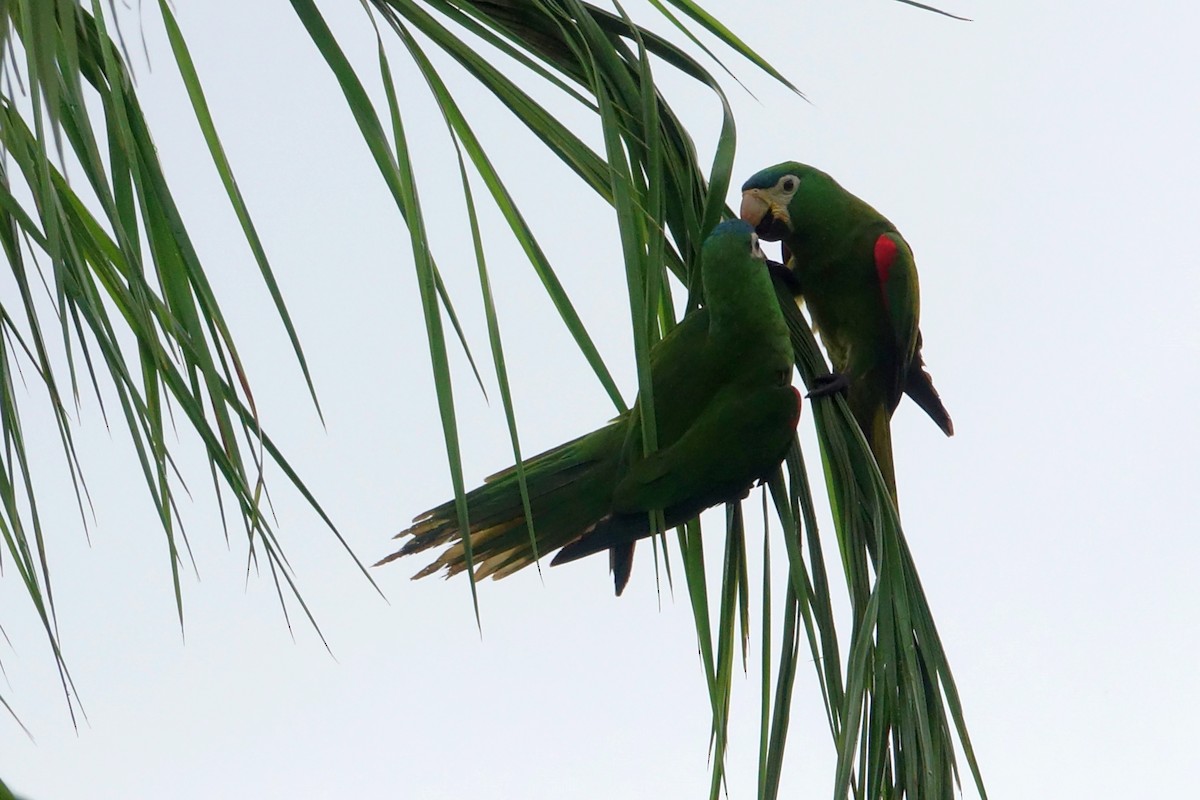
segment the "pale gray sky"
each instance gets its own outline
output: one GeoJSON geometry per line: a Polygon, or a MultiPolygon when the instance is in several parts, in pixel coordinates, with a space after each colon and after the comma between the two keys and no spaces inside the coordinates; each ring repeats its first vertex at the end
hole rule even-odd
{"type": "MultiPolygon", "coordinates": [[[[729,87],[740,118],[736,180],[784,158],[816,163],[889,216],[907,236],[920,265],[926,359],[957,426],[949,441],[912,404],[902,404],[892,424],[905,527],[949,653],[984,774],[994,797],[1169,797],[1193,793],[1191,726],[1198,712],[1197,488],[1200,259],[1194,241],[1200,196],[1197,7],[1157,2],[954,3],[973,23],[959,23],[882,0],[761,3],[714,3],[709,6],[807,92],[808,105],[730,57],[760,100],[729,87]]],[[[185,512],[201,580],[185,578],[186,643],[179,636],[163,539],[127,441],[105,430],[93,399],[85,399],[78,437],[98,517],[90,548],[79,528],[52,426],[25,421],[35,433],[63,645],[89,720],[72,730],[48,652],[13,573],[0,582],[6,690],[37,742],[0,721],[0,776],[32,800],[67,798],[355,797],[694,798],[707,794],[708,701],[686,597],[657,596],[651,562],[643,553],[624,598],[614,599],[603,558],[481,585],[483,637],[477,633],[465,580],[409,582],[417,562],[374,571],[390,603],[374,594],[300,500],[277,480],[274,498],[285,546],[337,660],[301,620],[291,640],[267,576],[244,578],[244,545],[221,539],[206,473],[193,461],[188,477],[196,500],[185,512]]],[[[153,72],[139,65],[140,90],[171,180],[229,317],[267,425],[366,562],[388,553],[388,535],[450,492],[406,233],[331,77],[287,5],[213,0],[178,7],[218,125],[306,346],[329,428],[322,430],[191,119],[154,11],[145,11],[153,72]]],[[[490,98],[458,79],[474,101],[472,122],[506,144],[494,154],[628,397],[634,393],[628,312],[613,219],[562,166],[528,155],[536,145],[490,98]]],[[[532,453],[599,425],[612,410],[495,214],[488,212],[486,237],[525,450],[532,453]]],[[[415,78],[401,97],[428,162],[418,177],[446,278],[479,353],[487,349],[450,149],[415,78]]],[[[834,757],[811,668],[799,680],[782,796],[824,796],[832,783],[834,757]]],[[[467,477],[473,483],[510,461],[501,406],[485,404],[455,355],[467,477]]],[[[729,796],[752,797],[757,753],[757,676],[735,684],[729,796]]],[[[326,1],[321,5],[367,79],[375,77],[373,36],[358,3],[326,1]]],[[[704,92],[672,82],[693,118],[700,148],[710,149],[717,109],[704,92]]]]}

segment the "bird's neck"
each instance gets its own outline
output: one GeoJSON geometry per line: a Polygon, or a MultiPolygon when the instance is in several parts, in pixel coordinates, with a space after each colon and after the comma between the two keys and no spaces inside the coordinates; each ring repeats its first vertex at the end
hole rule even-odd
{"type": "Polygon", "coordinates": [[[708,270],[704,276],[705,295],[710,316],[710,335],[742,335],[759,331],[768,331],[774,334],[776,328],[786,331],[767,266],[757,261],[749,270],[708,270]]]}

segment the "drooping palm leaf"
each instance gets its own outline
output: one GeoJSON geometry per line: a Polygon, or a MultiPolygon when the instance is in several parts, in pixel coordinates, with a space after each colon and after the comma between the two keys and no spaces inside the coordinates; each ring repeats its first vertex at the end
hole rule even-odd
{"type": "MultiPolygon", "coordinates": [[[[0,20],[9,82],[0,100],[0,136],[9,158],[0,177],[0,238],[20,296],[0,305],[0,407],[5,448],[0,487],[0,533],[52,644],[66,691],[71,684],[58,648],[49,570],[12,380],[19,362],[28,364],[46,391],[84,514],[88,499],[72,442],[67,398],[86,381],[98,396],[111,384],[168,540],[181,623],[180,546],[187,547],[174,502],[180,480],[163,436],[165,415],[174,407],[204,443],[215,484],[235,502],[253,554],[263,552],[272,575],[296,588],[262,508],[262,459],[271,458],[321,514],[320,508],[258,424],[248,380],[163,175],[122,56],[100,6],[71,0],[24,0],[4,5],[0,20]],[[69,393],[50,354],[35,276],[41,270],[63,340],[69,393]],[[66,165],[87,181],[86,197],[62,177],[66,165]],[[29,89],[26,100],[11,90],[18,62],[29,89]],[[126,329],[134,334],[136,359],[117,340],[126,329]],[[104,110],[100,126],[87,115],[87,97],[104,110]]],[[[409,231],[459,516],[466,530],[466,506],[445,332],[446,322],[466,345],[424,228],[419,193],[385,37],[394,34],[420,74],[442,111],[457,150],[491,345],[514,454],[521,453],[471,186],[478,179],[507,221],[573,338],[619,409],[624,402],[557,276],[463,109],[423,51],[431,42],[492,93],[588,186],[613,205],[622,242],[639,387],[649,393],[648,349],[675,322],[668,269],[689,289],[689,309],[704,299],[695,268],[702,239],[725,214],[734,152],[734,119],[720,84],[694,56],[634,20],[625,8],[605,9],[577,0],[368,0],[365,7],[380,21],[379,66],[386,104],[377,109],[312,0],[292,0],[293,8],[331,68],[409,231]],[[722,110],[721,130],[710,166],[702,165],[687,129],[655,82],[660,70],[679,72],[707,86],[722,110]],[[593,113],[605,146],[600,154],[479,53],[487,47],[514,61],[526,76],[593,113]]],[[[764,565],[760,795],[777,794],[802,637],[812,655],[838,757],[834,797],[949,797],[955,789],[955,737],[983,793],[950,670],[896,515],[864,442],[840,398],[814,402],[812,411],[852,617],[847,651],[840,648],[812,495],[798,445],[770,486],[788,558],[788,581],[777,614],[783,629],[772,681],[769,565],[764,565]]],[[[722,587],[709,591],[698,520],[678,531],[683,573],[695,616],[713,716],[713,797],[720,793],[736,650],[748,646],[750,593],[742,512],[735,506],[727,514],[722,587]]],[[[165,0],[158,4],[201,131],[312,390],[302,352],[217,134],[179,24],[165,0]]],[[[690,0],[651,0],[655,10],[721,69],[704,37],[784,80],[731,31],[690,0]]],[[[828,370],[797,307],[780,293],[805,383],[828,370]]],[[[642,436],[647,451],[656,448],[654,420],[647,415],[642,436]]]]}
{"type": "MultiPolygon", "coordinates": [[[[59,646],[50,571],[14,382],[18,370],[35,375],[53,411],[85,524],[89,502],[71,431],[70,404],[88,384],[103,407],[107,392],[116,396],[117,417],[127,428],[166,537],[180,625],[184,608],[179,570],[186,541],[175,502],[183,483],[174,466],[169,438],[172,413],[194,431],[205,451],[218,497],[225,494],[247,538],[249,557],[265,567],[311,619],[262,506],[264,458],[276,463],[341,539],[313,497],[260,426],[248,378],[159,161],[129,74],[102,10],[89,11],[76,2],[6,2],[0,19],[5,90],[0,99],[0,137],[8,160],[0,177],[0,238],[18,295],[0,302],[0,375],[4,456],[0,472],[0,533],[50,641],[73,713],[76,699],[59,646]],[[52,328],[58,328],[61,345],[53,343],[52,328]],[[19,81],[28,92],[12,91],[19,81]]],[[[181,33],[165,3],[160,8],[206,143],[311,388],[302,351],[211,119],[181,33]]]]}
{"type": "MultiPolygon", "coordinates": [[[[650,391],[644,367],[649,347],[662,331],[656,315],[664,265],[691,286],[693,303],[701,301],[703,288],[689,282],[700,241],[724,212],[733,153],[733,123],[721,87],[696,60],[632,21],[619,5],[615,13],[577,2],[424,3],[374,0],[371,4],[409,44],[408,25],[431,39],[491,91],[589,185],[614,206],[628,278],[640,391],[650,391]],[[465,33],[502,48],[504,39],[539,62],[529,72],[595,112],[606,147],[597,155],[463,40],[465,33]],[[713,172],[706,177],[687,132],[654,84],[650,56],[710,86],[726,112],[713,172]]],[[[823,400],[815,414],[843,566],[854,612],[851,658],[842,674],[827,579],[819,551],[805,563],[798,543],[789,547],[792,581],[785,604],[795,621],[803,620],[825,696],[830,724],[840,755],[837,794],[916,791],[918,786],[940,797],[954,785],[953,736],[961,735],[973,773],[975,765],[946,666],[896,519],[860,437],[842,408],[831,414],[823,400]],[[857,774],[848,768],[859,753],[857,774]],[[869,714],[868,728],[859,720],[869,714]]],[[[716,620],[710,617],[699,525],[692,524],[679,534],[711,698],[714,724],[714,795],[720,791],[729,693],[732,683],[737,598],[749,595],[744,570],[739,570],[740,515],[734,514],[727,534],[726,569],[716,620]]],[[[764,787],[777,785],[795,657],[781,668],[774,718],[764,758],[764,787]]],[[[796,325],[798,363],[806,380],[826,369],[805,323],[788,300],[796,325]]],[[[818,545],[811,495],[793,475],[790,504],[805,521],[810,549],[818,545]]],[[[798,628],[788,625],[785,657],[799,645],[798,628]]],[[[643,433],[646,448],[655,447],[651,420],[643,433]]],[[[443,88],[437,90],[440,105],[453,104],[443,88]]],[[[531,235],[523,222],[513,227],[520,237],[531,235]]],[[[510,201],[506,191],[493,188],[493,196],[510,201]]],[[[585,349],[591,343],[572,330],[585,349]]],[[[489,183],[499,179],[488,167],[489,183]]],[[[792,467],[802,469],[797,453],[792,467]]],[[[471,137],[472,151],[482,145],[471,137]]]]}

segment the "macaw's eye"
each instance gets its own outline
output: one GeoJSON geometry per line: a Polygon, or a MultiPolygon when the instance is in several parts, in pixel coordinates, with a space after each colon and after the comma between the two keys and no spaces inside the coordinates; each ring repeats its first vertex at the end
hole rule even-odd
{"type": "Polygon", "coordinates": [[[753,257],[761,259],[765,257],[760,248],[759,239],[758,235],[751,233],[751,253],[753,257]]]}
{"type": "Polygon", "coordinates": [[[795,190],[798,180],[791,176],[787,176],[781,182],[781,187],[784,192],[791,192],[795,190]]]}

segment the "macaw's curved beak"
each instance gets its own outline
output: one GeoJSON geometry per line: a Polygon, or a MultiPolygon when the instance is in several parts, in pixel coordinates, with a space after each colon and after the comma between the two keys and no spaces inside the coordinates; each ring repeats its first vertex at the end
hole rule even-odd
{"type": "Polygon", "coordinates": [[[761,189],[748,189],[743,191],[740,212],[740,218],[756,228],[770,212],[770,205],[762,195],[761,189]]]}
{"type": "Polygon", "coordinates": [[[788,232],[788,217],[786,209],[773,202],[765,190],[759,189],[748,189],[743,191],[739,217],[754,227],[756,232],[761,239],[768,241],[775,241],[783,238],[788,232]]]}

